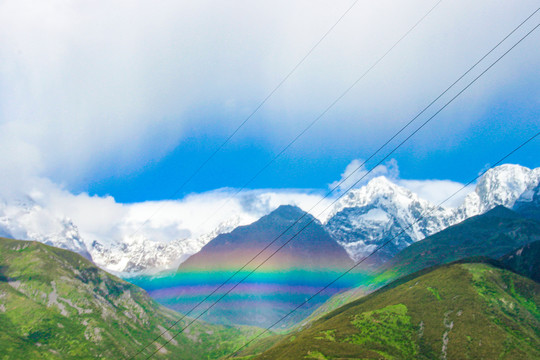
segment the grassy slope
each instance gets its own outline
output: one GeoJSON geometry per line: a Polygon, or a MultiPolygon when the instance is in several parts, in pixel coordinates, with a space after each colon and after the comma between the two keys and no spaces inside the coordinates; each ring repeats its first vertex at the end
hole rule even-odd
{"type": "Polygon", "coordinates": [[[290,334],[269,350],[260,355],[258,359],[487,359],[526,359],[540,358],[540,284],[509,271],[500,269],[486,263],[466,263],[446,265],[401,279],[364,298],[346,305],[321,318],[299,332],[290,334]]]}
{"type": "MultiPolygon", "coordinates": [[[[144,344],[148,343],[160,334],[162,330],[181,316],[161,306],[154,301],[141,289],[97,268],[89,261],[74,253],[35,242],[15,240],[0,238],[0,330],[0,359],[42,358],[47,359],[121,359],[133,354],[144,344]]],[[[196,359],[217,358],[232,351],[258,330],[253,328],[217,326],[198,322],[172,341],[156,359],[196,359]]],[[[181,322],[175,329],[181,328],[185,322],[181,322]]],[[[156,344],[148,349],[156,351],[156,344]]]]}
{"type": "Polygon", "coordinates": [[[345,304],[358,299],[399,277],[430,267],[474,256],[488,256],[494,258],[498,258],[527,243],[540,239],[540,222],[524,218],[509,209],[500,206],[485,214],[473,217],[413,244],[403,250],[379,269],[370,274],[375,277],[369,281],[369,286],[355,288],[335,295],[329,299],[316,310],[302,324],[308,323],[345,304]]]}

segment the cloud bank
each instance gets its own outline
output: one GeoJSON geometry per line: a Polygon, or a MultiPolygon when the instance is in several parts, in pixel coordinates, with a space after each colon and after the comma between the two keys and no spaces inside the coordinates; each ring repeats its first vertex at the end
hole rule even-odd
{"type": "MultiPolygon", "coordinates": [[[[300,1],[255,2],[237,0],[221,4],[210,1],[74,1],[52,0],[48,1],[8,0],[0,3],[0,169],[3,173],[2,188],[15,187],[30,176],[45,177],[70,189],[82,190],[92,182],[116,176],[124,176],[160,160],[188,137],[222,136],[230,132],[308,51],[349,5],[349,1],[326,2],[300,1]]],[[[472,3],[462,0],[443,3],[312,131],[311,139],[324,139],[330,149],[342,149],[361,143],[368,147],[376,143],[459,74],[536,7],[536,2],[479,1],[472,3]]],[[[407,2],[385,0],[376,2],[360,1],[357,5],[239,135],[239,141],[257,141],[272,151],[283,146],[283,140],[297,133],[375,60],[436,2],[425,0],[407,2]]],[[[419,148],[427,151],[462,141],[464,132],[471,126],[470,114],[482,114],[502,89],[515,87],[527,79],[538,79],[539,47],[526,46],[499,66],[490,78],[472,89],[468,100],[440,122],[447,139],[440,144],[427,137],[418,141],[419,148]]],[[[301,154],[313,152],[316,140],[298,143],[301,154]]],[[[534,126],[528,120],[521,127],[534,126]]]]}

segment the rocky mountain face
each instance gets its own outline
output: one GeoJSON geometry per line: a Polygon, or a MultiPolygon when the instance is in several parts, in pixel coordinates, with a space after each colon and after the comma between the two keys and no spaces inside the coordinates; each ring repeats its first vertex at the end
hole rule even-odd
{"type": "Polygon", "coordinates": [[[526,217],[534,219],[540,221],[540,182],[535,188],[529,189],[525,191],[515,203],[513,209],[517,212],[526,217]]]}
{"type": "Polygon", "coordinates": [[[505,164],[490,170],[479,179],[474,192],[470,193],[466,198],[462,206],[457,210],[456,215],[460,220],[476,215],[481,214],[499,205],[502,205],[508,208],[513,208],[518,200],[529,202],[533,200],[530,196],[533,190],[538,187],[540,180],[540,168],[530,169],[517,165],[505,164]]]}
{"type": "Polygon", "coordinates": [[[457,208],[438,207],[420,198],[409,190],[399,186],[382,177],[376,178],[360,189],[354,189],[337,203],[333,213],[325,225],[330,234],[343,246],[354,260],[358,261],[389,239],[393,239],[384,249],[377,254],[376,262],[384,262],[411,244],[470,217],[484,213],[499,205],[511,208],[518,204],[520,208],[537,208],[535,202],[540,176],[540,168],[532,170],[518,165],[502,165],[489,171],[479,180],[474,192],[467,195],[462,205],[457,208]],[[423,215],[422,221],[415,221],[423,215]]]}
{"type": "Polygon", "coordinates": [[[377,253],[377,257],[381,260],[386,260],[405,247],[429,235],[447,227],[453,223],[453,210],[437,207],[408,190],[393,183],[384,177],[379,177],[372,180],[364,187],[353,190],[337,203],[334,212],[325,225],[330,234],[347,250],[352,259],[358,261],[370,253],[378,246],[388,239],[393,239],[383,250],[377,253]],[[431,214],[419,222],[415,222],[421,215],[427,213],[431,214]]]}
{"type": "Polygon", "coordinates": [[[211,232],[197,237],[177,239],[169,242],[157,241],[138,234],[124,238],[123,241],[102,243],[98,241],[93,241],[89,247],[92,258],[95,263],[109,270],[120,274],[124,276],[132,276],[143,272],[150,273],[154,273],[165,270],[175,269],[184,261],[192,255],[196,253],[206,244],[220,234],[229,232],[236,228],[242,220],[238,217],[234,217],[221,224],[211,232]]]}
{"type": "Polygon", "coordinates": [[[486,257],[497,259],[506,254],[527,244],[540,240],[540,223],[523,217],[511,210],[500,205],[481,215],[474,216],[415,243],[400,252],[378,270],[382,273],[377,277],[383,282],[413,273],[420,270],[435,266],[470,257],[486,257]]]}
{"type": "Polygon", "coordinates": [[[540,283],[540,240],[525,245],[503,256],[500,260],[504,265],[513,271],[521,275],[528,277],[537,282],[540,283]]]}

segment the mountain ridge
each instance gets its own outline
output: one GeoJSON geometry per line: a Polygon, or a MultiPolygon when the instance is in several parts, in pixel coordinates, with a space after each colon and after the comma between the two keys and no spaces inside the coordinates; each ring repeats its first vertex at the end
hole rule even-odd
{"type": "MultiPolygon", "coordinates": [[[[406,229],[389,247],[377,255],[376,264],[386,261],[406,246],[467,218],[484,212],[497,205],[502,205],[538,214],[540,168],[530,169],[517,165],[505,164],[489,170],[478,182],[474,191],[468,194],[462,204],[456,208],[438,207],[406,188],[383,177],[374,178],[361,188],[354,189],[335,204],[328,218],[322,219],[327,230],[345,249],[353,260],[359,260],[385,239],[393,236],[406,229]],[[424,213],[432,213],[416,225],[413,221],[424,213]],[[535,187],[537,195],[532,194],[535,187]]],[[[9,237],[36,240],[80,253],[91,259],[102,268],[124,277],[173,269],[218,235],[231,232],[239,225],[253,221],[239,215],[226,219],[210,232],[194,237],[180,237],[171,241],[163,241],[148,235],[138,234],[108,241],[94,239],[89,235],[82,236],[73,220],[54,214],[28,197],[17,202],[0,202],[0,234],[9,237]]]]}

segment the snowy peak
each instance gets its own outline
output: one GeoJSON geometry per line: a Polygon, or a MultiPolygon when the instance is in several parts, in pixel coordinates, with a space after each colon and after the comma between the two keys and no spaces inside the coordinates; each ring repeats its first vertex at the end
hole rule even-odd
{"type": "Polygon", "coordinates": [[[387,240],[392,239],[391,243],[379,252],[379,260],[383,261],[414,242],[473,216],[481,214],[499,205],[512,208],[518,199],[520,203],[534,200],[540,178],[540,168],[532,170],[518,165],[507,164],[491,169],[482,176],[473,192],[466,196],[463,204],[458,209],[438,207],[407,189],[393,183],[384,177],[375,178],[361,188],[353,190],[337,203],[326,223],[326,228],[332,235],[347,251],[354,260],[359,260],[387,240]]]}
{"type": "Polygon", "coordinates": [[[124,237],[121,241],[105,244],[95,240],[89,247],[93,261],[99,266],[122,276],[133,276],[143,273],[155,273],[175,269],[184,261],[192,255],[196,253],[205,245],[220,234],[227,233],[233,230],[244,220],[237,216],[223,222],[211,232],[196,237],[176,239],[172,241],[162,241],[150,239],[143,235],[139,234],[124,237]]]}
{"type": "Polygon", "coordinates": [[[438,208],[409,190],[393,183],[384,177],[379,177],[372,180],[366,185],[358,189],[353,190],[338,202],[326,224],[326,228],[332,235],[347,251],[353,260],[357,261],[367,255],[389,238],[393,241],[381,251],[379,256],[382,261],[388,259],[394,254],[412,243],[421,239],[448,226],[449,222],[450,211],[443,208],[438,208]],[[423,214],[430,214],[419,222],[415,220],[423,214]]]}
{"type": "Polygon", "coordinates": [[[484,213],[498,205],[502,205],[511,209],[517,200],[525,193],[529,192],[537,186],[540,180],[540,168],[532,169],[517,165],[505,164],[489,170],[481,177],[474,192],[468,195],[460,209],[460,217],[465,218],[484,213]]]}
{"type": "Polygon", "coordinates": [[[421,201],[418,196],[406,188],[398,186],[383,176],[372,179],[364,186],[357,189],[353,189],[346,195],[337,202],[329,216],[330,218],[344,209],[348,208],[363,207],[370,205],[384,205],[394,207],[405,207],[409,206],[411,202],[417,201],[421,201]]]}
{"type": "Polygon", "coordinates": [[[90,259],[90,256],[79,233],[77,226],[67,217],[60,217],[56,215],[29,199],[10,204],[3,202],[0,207],[0,235],[17,239],[38,241],[42,243],[76,252],[90,259]]]}
{"type": "MultiPolygon", "coordinates": [[[[463,203],[457,208],[438,207],[405,187],[401,186],[382,176],[374,178],[361,188],[354,189],[338,200],[323,223],[325,229],[347,252],[352,259],[358,260],[389,239],[393,241],[379,253],[381,258],[386,259],[412,243],[472,216],[481,214],[499,205],[514,209],[524,216],[540,219],[540,168],[532,170],[522,166],[507,164],[489,170],[478,182],[474,191],[467,195],[463,203]]],[[[179,235],[173,238],[162,239],[152,233],[125,236],[125,230],[118,231],[118,236],[104,238],[80,231],[71,219],[48,208],[46,204],[28,196],[21,200],[0,201],[0,236],[34,240],[77,252],[91,258],[99,267],[119,273],[134,273],[157,269],[177,268],[180,263],[219,235],[231,232],[239,226],[253,223],[260,216],[261,212],[256,215],[246,212],[232,213],[221,223],[217,222],[203,231],[179,235]]],[[[282,206],[260,219],[270,223],[291,224],[305,213],[295,206],[282,206]]],[[[313,219],[310,213],[302,218],[302,224],[313,219]]],[[[314,224],[320,226],[318,219],[314,224]]]]}

